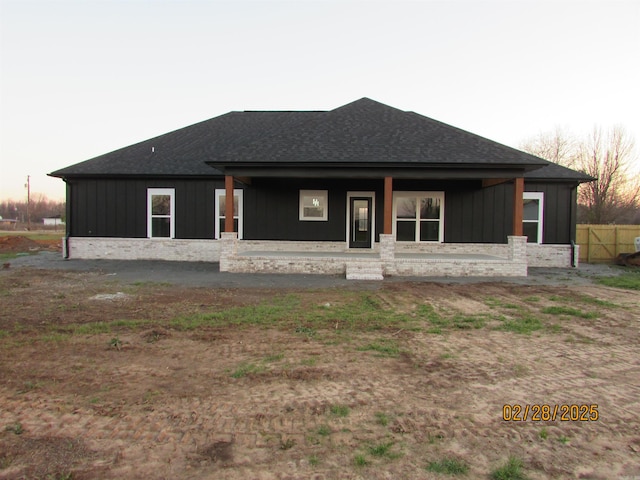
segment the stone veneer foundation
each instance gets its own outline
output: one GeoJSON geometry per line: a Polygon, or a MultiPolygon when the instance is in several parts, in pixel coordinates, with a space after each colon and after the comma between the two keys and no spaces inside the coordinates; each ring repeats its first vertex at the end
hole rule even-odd
{"type": "MultiPolygon", "coordinates": [[[[72,237],[68,239],[68,257],[83,259],[135,259],[220,262],[220,271],[322,274],[346,274],[350,278],[378,278],[378,270],[384,275],[413,276],[523,276],[527,274],[527,267],[570,267],[572,263],[571,246],[527,244],[525,237],[509,237],[508,244],[486,244],[460,243],[452,244],[395,242],[392,235],[380,235],[380,241],[371,249],[347,250],[345,242],[247,241],[238,241],[236,233],[223,233],[221,240],[155,239],[140,238],[136,239],[101,237],[72,237]]],[[[574,265],[578,263],[578,246],[574,250],[574,265]]]]}

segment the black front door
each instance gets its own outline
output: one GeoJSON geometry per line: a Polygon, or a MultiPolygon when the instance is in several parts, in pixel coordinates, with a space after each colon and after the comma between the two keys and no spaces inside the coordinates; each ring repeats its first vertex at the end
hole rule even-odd
{"type": "Polygon", "coordinates": [[[349,248],[371,248],[372,242],[372,236],[371,227],[372,223],[371,214],[372,199],[369,197],[350,197],[350,217],[349,248]]]}

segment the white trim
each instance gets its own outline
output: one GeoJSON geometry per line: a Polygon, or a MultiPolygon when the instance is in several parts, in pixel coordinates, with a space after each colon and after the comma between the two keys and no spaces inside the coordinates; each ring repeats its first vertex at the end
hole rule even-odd
{"type": "Polygon", "coordinates": [[[328,221],[328,190],[299,190],[299,221],[328,221]],[[323,216],[321,217],[308,217],[304,215],[303,196],[311,196],[321,198],[320,203],[324,203],[323,216]]]}
{"type": "Polygon", "coordinates": [[[537,222],[538,224],[537,239],[539,240],[536,242],[527,242],[532,243],[543,244],[543,224],[544,202],[544,192],[523,192],[523,201],[527,199],[532,200],[538,200],[538,221],[530,220],[525,220],[523,217],[523,223],[532,223],[537,222]]]}
{"type": "Polygon", "coordinates": [[[420,222],[419,202],[416,200],[416,216],[415,220],[416,224],[416,234],[414,242],[419,243],[440,243],[444,242],[444,221],[445,195],[443,191],[393,191],[392,214],[392,234],[395,240],[396,236],[397,224],[397,202],[398,198],[436,198],[440,200],[440,218],[438,219],[439,225],[438,241],[420,241],[420,231],[418,223],[420,222]]]}
{"type": "Polygon", "coordinates": [[[175,238],[175,188],[147,188],[147,238],[162,239],[170,238],[171,239],[175,238]],[[152,197],[157,195],[170,195],[170,214],[167,216],[152,215],[152,197]],[[170,218],[170,237],[152,237],[152,217],[164,218],[170,218]]]}
{"type": "Polygon", "coordinates": [[[371,249],[375,248],[374,247],[375,241],[375,223],[376,219],[375,210],[375,191],[348,191],[346,198],[346,244],[348,249],[350,241],[349,235],[350,233],[350,201],[352,197],[364,197],[371,198],[372,202],[370,215],[371,217],[371,249]]]}
{"type": "MultiPolygon", "coordinates": [[[[215,189],[214,216],[214,239],[221,239],[220,220],[225,216],[219,214],[220,198],[221,197],[226,195],[226,189],[215,189]]],[[[234,189],[234,197],[238,196],[238,210],[237,215],[234,215],[234,219],[238,219],[238,240],[243,238],[243,189],[234,189]]]]}

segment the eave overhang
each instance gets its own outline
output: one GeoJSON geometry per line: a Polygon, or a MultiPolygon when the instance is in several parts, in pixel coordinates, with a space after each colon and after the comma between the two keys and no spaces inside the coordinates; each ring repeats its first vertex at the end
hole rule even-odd
{"type": "Polygon", "coordinates": [[[205,162],[220,171],[225,175],[246,177],[287,178],[380,178],[391,177],[401,179],[467,179],[490,178],[509,178],[522,177],[527,172],[540,168],[540,165],[478,164],[432,164],[428,165],[413,163],[400,164],[396,163],[390,164],[377,163],[373,165],[369,164],[357,164],[333,163],[307,165],[302,163],[293,164],[279,163],[270,164],[262,163],[245,163],[223,164],[213,161],[205,162]]]}

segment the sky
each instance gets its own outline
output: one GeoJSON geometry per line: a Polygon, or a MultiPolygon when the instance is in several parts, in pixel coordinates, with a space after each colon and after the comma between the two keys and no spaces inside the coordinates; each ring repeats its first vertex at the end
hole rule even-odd
{"type": "Polygon", "coordinates": [[[577,134],[587,134],[597,125],[607,128],[619,124],[640,144],[640,0],[485,1],[481,0],[415,1],[327,1],[97,0],[0,0],[0,199],[26,199],[25,179],[30,176],[31,191],[56,200],[65,198],[64,181],[46,176],[52,171],[230,111],[247,110],[329,110],[364,97],[430,117],[513,147],[535,135],[560,127],[577,134]]]}

